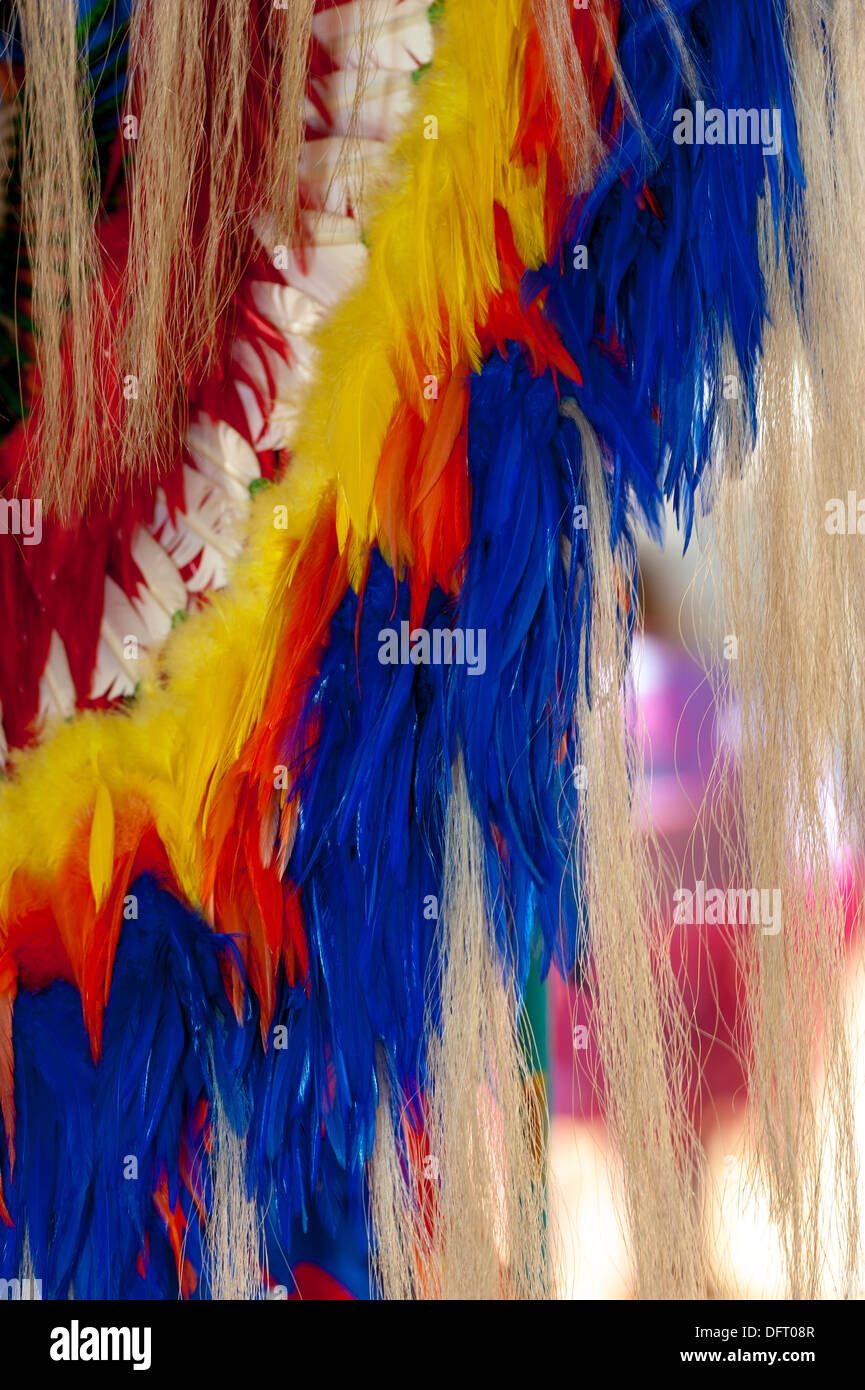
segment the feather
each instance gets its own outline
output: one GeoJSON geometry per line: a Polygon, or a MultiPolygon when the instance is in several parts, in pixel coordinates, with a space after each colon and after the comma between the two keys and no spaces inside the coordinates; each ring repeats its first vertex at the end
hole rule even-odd
{"type": "Polygon", "coordinates": [[[76,702],[76,693],[65,649],[56,630],[52,632],[48,658],[40,681],[39,718],[42,722],[50,717],[66,719],[74,712],[76,702]]]}
{"type": "Polygon", "coordinates": [[[90,881],[97,910],[102,906],[112,880],[114,865],[114,814],[110,795],[104,783],[100,782],[97,787],[90,833],[88,862],[90,881]]]}
{"type": "MultiPolygon", "coordinates": [[[[13,1029],[14,1007],[17,982],[17,972],[13,959],[6,952],[0,959],[0,1117],[3,1123],[10,1172],[14,1168],[15,1156],[15,1118],[13,1029]]],[[[2,1172],[0,1172],[0,1219],[10,1220],[3,1205],[2,1188],[2,1172]]]]}

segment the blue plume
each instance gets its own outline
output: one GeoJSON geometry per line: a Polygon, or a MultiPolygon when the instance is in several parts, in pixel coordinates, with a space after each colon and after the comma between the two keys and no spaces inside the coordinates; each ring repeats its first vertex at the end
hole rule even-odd
{"type": "Polygon", "coordinates": [[[77,989],[63,981],[39,993],[21,990],[16,998],[13,1028],[15,1059],[16,1159],[10,1182],[8,1150],[1,1146],[5,1200],[16,1226],[9,1228],[0,1223],[0,1278],[13,1279],[19,1276],[25,1237],[28,1241],[34,1277],[42,1283],[42,1298],[65,1299],[77,1279],[79,1254],[86,1241],[92,1215],[94,1169],[100,1136],[93,1122],[95,1072],[77,989]]]}
{"type": "Polygon", "coordinates": [[[649,0],[624,0],[619,31],[619,60],[643,129],[626,112],[620,128],[612,129],[612,107],[607,113],[609,156],[591,192],[574,200],[554,255],[546,266],[523,277],[525,301],[546,290],[545,310],[583,374],[583,384],[576,392],[582,410],[603,441],[651,532],[661,533],[663,495],[672,499],[689,540],[696,492],[708,461],[723,388],[722,347],[727,334],[738,364],[739,389],[755,423],[757,374],[768,307],[759,262],[758,222],[761,202],[770,193],[777,234],[797,205],[804,182],[798,152],[793,97],[784,39],[785,6],[778,0],[743,0],[725,8],[700,0],[672,0],[668,8],[679,27],[697,74],[698,92],[689,92],[680,52],[671,41],[658,7],[649,0]],[[761,145],[675,144],[675,112],[695,109],[698,99],[708,108],[780,110],[782,153],[765,157],[761,145]],[[587,265],[580,269],[573,249],[580,244],[587,249],[587,265]]]}

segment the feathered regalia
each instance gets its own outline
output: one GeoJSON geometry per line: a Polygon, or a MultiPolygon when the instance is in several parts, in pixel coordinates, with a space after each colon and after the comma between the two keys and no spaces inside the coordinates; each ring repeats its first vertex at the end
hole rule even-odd
{"type": "Polygon", "coordinates": [[[641,827],[646,759],[627,703],[640,529],[660,538],[667,508],[714,565],[725,657],[708,667],[735,725],[736,759],[714,770],[739,807],[726,829],[733,882],[781,891],[784,929],[773,936],[733,926],[753,1161],[766,1184],[792,1295],[812,1295],[826,1280],[819,1207],[835,1204],[840,1269],[857,1270],[859,1240],[846,979],[850,926],[825,810],[852,841],[862,824],[864,572],[856,536],[825,525],[830,500],[864,490],[863,24],[853,0],[443,0],[20,0],[4,7],[3,391],[0,697],[7,773],[0,797],[0,1276],[38,1278],[48,1298],[256,1298],[290,1286],[315,1262],[343,1289],[392,1297],[545,1297],[561,1287],[545,1189],[543,1098],[533,1084],[529,973],[576,970],[590,984],[607,1122],[620,1154],[636,1293],[646,1297],[705,1297],[712,1283],[694,1174],[700,1166],[687,1010],[654,910],[666,867],[641,827]]]}

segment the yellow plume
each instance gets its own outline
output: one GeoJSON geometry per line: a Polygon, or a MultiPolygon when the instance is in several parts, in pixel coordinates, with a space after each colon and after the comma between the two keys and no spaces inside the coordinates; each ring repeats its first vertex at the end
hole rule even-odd
{"type": "Polygon", "coordinates": [[[97,788],[89,845],[89,876],[97,909],[101,907],[106,897],[112,880],[114,856],[114,813],[111,797],[105,783],[100,781],[97,788]]]}

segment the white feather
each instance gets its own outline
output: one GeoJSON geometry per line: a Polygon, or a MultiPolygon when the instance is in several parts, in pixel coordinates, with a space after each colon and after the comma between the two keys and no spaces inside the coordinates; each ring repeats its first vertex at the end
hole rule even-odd
{"type": "Polygon", "coordinates": [[[40,725],[45,721],[68,718],[74,711],[76,706],[76,694],[75,687],[71,674],[65,647],[58,633],[54,630],[51,636],[48,657],[40,680],[39,693],[39,712],[38,717],[40,725]]]}
{"type": "Polygon", "coordinates": [[[267,281],[257,281],[251,287],[253,301],[256,309],[272,326],[285,335],[308,336],[314,331],[324,316],[324,305],[308,293],[293,285],[282,285],[267,281]]]}
{"type": "Polygon", "coordinates": [[[145,528],[139,527],[133,536],[132,555],[142,574],[144,582],[131,602],[148,631],[148,649],[156,646],[167,634],[170,629],[173,616],[178,610],[185,610],[187,602],[187,590],[175,564],[162,547],[145,528]]]}
{"type": "Polygon", "coordinates": [[[373,19],[369,21],[370,5],[353,3],[333,7],[316,15],[313,21],[313,32],[328,48],[338,68],[357,67],[358,49],[357,39],[362,20],[366,17],[371,38],[371,58],[377,67],[411,69],[432,55],[432,29],[428,17],[429,0],[378,0],[373,7],[373,19]]]}
{"type": "Polygon", "coordinates": [[[243,522],[248,510],[249,500],[233,500],[225,489],[190,467],[184,466],[186,510],[177,514],[176,524],[169,519],[163,496],[159,500],[157,520],[161,523],[156,533],[160,542],[180,570],[195,563],[195,573],[186,581],[188,591],[194,594],[208,587],[223,587],[227,580],[228,566],[240,550],[243,522]]]}
{"type": "MultiPolygon", "coordinates": [[[[411,109],[413,85],[408,71],[382,68],[365,81],[360,105],[352,123],[352,132],[364,140],[388,142],[411,109]]],[[[313,129],[340,137],[347,134],[353,110],[357,83],[357,72],[353,69],[342,69],[319,80],[318,85],[332,120],[326,127],[312,104],[308,103],[307,114],[313,129]]]]}
{"type": "Polygon", "coordinates": [[[111,699],[132,694],[144,670],[144,658],[149,648],[151,639],[147,625],[124,592],[110,577],[106,577],[104,604],[96,669],[91,686],[91,699],[106,695],[111,699]]]}
{"type": "Polygon", "coordinates": [[[245,439],[227,422],[214,420],[202,413],[188,429],[185,442],[198,470],[213,482],[224,487],[234,499],[241,501],[248,496],[249,485],[261,474],[255,451],[245,439]]]}

